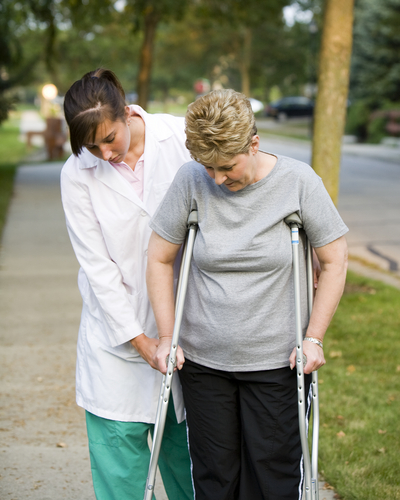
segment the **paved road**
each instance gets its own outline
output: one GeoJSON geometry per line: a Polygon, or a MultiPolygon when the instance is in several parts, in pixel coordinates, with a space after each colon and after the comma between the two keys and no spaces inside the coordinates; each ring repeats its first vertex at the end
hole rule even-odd
{"type": "MultiPolygon", "coordinates": [[[[362,146],[350,144],[344,145],[341,166],[340,190],[338,208],[345,222],[350,230],[347,236],[350,255],[366,260],[394,273],[400,278],[400,148],[381,148],[377,146],[362,146]]],[[[310,163],[311,157],[311,144],[305,141],[290,141],[271,137],[261,139],[261,146],[264,150],[286,155],[310,163]]]]}

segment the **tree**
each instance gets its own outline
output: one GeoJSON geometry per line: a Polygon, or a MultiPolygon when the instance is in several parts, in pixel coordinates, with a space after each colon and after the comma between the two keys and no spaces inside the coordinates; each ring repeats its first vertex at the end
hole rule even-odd
{"type": "Polygon", "coordinates": [[[319,62],[318,91],[314,115],[314,130],[312,160],[313,169],[320,175],[332,199],[336,204],[338,198],[341,146],[341,141],[344,129],[346,113],[349,78],[349,72],[352,43],[353,8],[354,0],[326,0],[323,24],[323,30],[319,62]]]}
{"type": "Polygon", "coordinates": [[[213,22],[230,26],[232,33],[230,40],[230,53],[232,53],[237,66],[240,72],[242,91],[246,95],[250,96],[250,73],[253,51],[253,34],[255,29],[266,23],[272,26],[275,23],[282,24],[282,8],[292,2],[290,0],[202,0],[199,4],[199,13],[213,22]]]}
{"type": "Polygon", "coordinates": [[[165,22],[171,19],[178,19],[183,17],[186,8],[190,0],[127,0],[125,8],[125,14],[132,23],[134,32],[143,32],[143,40],[140,52],[139,70],[137,84],[138,104],[146,110],[149,98],[150,80],[153,60],[154,46],[157,28],[161,21],[165,22]]]}

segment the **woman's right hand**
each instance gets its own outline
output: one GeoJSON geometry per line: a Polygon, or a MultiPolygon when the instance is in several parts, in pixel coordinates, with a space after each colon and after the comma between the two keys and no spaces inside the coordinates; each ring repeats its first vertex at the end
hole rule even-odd
{"type": "MultiPolygon", "coordinates": [[[[157,349],[153,358],[153,363],[155,368],[159,370],[161,373],[166,374],[168,365],[168,358],[170,354],[171,344],[171,337],[164,337],[159,340],[159,343],[157,349]]],[[[177,369],[179,370],[182,368],[185,361],[183,351],[179,345],[176,352],[176,361],[174,371],[177,369]]]]}

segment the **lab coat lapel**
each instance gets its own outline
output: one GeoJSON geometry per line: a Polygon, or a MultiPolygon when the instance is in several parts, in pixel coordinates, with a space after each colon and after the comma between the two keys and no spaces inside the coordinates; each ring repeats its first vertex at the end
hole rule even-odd
{"type": "Polygon", "coordinates": [[[147,206],[149,199],[149,195],[151,191],[154,179],[154,175],[160,151],[160,146],[158,140],[152,132],[150,127],[146,127],[145,145],[144,156],[144,186],[143,201],[145,206],[147,206]]]}
{"type": "Polygon", "coordinates": [[[97,163],[97,167],[95,171],[95,177],[100,181],[109,187],[113,190],[131,201],[137,205],[141,208],[144,208],[144,203],[143,203],[129,184],[119,173],[111,164],[105,161],[99,160],[97,163]]]}

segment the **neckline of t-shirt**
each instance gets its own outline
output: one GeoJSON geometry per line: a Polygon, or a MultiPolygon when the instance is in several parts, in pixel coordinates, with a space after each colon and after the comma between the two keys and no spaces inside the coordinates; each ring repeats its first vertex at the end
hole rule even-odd
{"type": "Polygon", "coordinates": [[[233,195],[237,195],[241,193],[245,193],[252,190],[257,189],[261,187],[265,184],[270,181],[270,179],[274,177],[276,173],[280,166],[281,160],[281,156],[276,154],[264,151],[259,150],[259,152],[275,156],[277,160],[274,166],[270,172],[264,177],[258,181],[254,183],[249,185],[238,191],[231,191],[223,184],[219,186],[224,190],[224,192],[228,194],[229,193],[233,195]]]}

